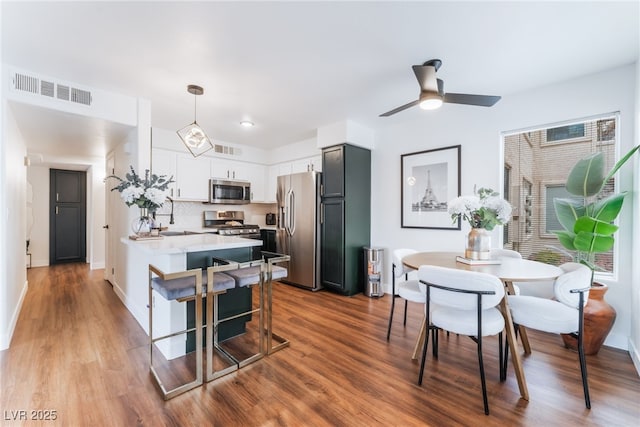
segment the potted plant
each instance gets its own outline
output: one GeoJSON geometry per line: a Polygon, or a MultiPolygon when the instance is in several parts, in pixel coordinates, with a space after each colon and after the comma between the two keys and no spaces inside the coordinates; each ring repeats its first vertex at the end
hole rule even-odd
{"type": "MultiPolygon", "coordinates": [[[[588,266],[592,271],[591,279],[592,287],[588,303],[585,309],[585,354],[596,354],[614,323],[616,314],[614,309],[604,302],[603,297],[607,289],[606,285],[593,283],[595,269],[600,269],[595,262],[595,254],[610,251],[614,244],[614,233],[620,228],[613,223],[621,210],[627,192],[615,193],[602,198],[602,192],[610,178],[640,149],[640,145],[633,148],[618,161],[605,177],[604,170],[605,162],[602,152],[595,153],[581,159],[575,164],[570,172],[565,186],[566,190],[577,198],[554,198],[555,213],[564,230],[553,231],[564,248],[573,252],[575,261],[588,266]]],[[[563,336],[566,346],[576,348],[575,341],[568,336],[563,336]]]]}

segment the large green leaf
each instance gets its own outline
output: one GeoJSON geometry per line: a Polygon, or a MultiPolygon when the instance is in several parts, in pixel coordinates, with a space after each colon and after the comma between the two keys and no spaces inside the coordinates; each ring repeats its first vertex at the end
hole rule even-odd
{"type": "Polygon", "coordinates": [[[614,246],[614,238],[609,235],[601,235],[588,232],[578,232],[573,242],[576,250],[593,253],[602,252],[607,252],[614,246]]]}
{"type": "Polygon", "coordinates": [[[615,225],[608,222],[601,221],[597,219],[587,216],[583,216],[578,219],[575,224],[574,228],[574,232],[577,234],[581,232],[590,232],[602,235],[611,235],[618,230],[618,226],[615,225]]]}
{"type": "Polygon", "coordinates": [[[611,222],[616,219],[622,207],[624,199],[627,193],[628,192],[621,192],[623,193],[613,194],[604,199],[595,202],[589,210],[592,216],[602,221],[611,222]]]}
{"type": "Polygon", "coordinates": [[[604,179],[604,156],[601,152],[597,152],[579,160],[574,166],[570,172],[565,187],[569,193],[586,198],[597,194],[602,187],[604,179]]]}
{"type": "Polygon", "coordinates": [[[569,250],[575,251],[576,249],[574,244],[575,234],[572,232],[564,230],[555,230],[551,232],[557,236],[559,241],[563,247],[569,250]]]}
{"type": "Polygon", "coordinates": [[[558,220],[565,230],[569,231],[573,231],[576,220],[585,214],[585,209],[581,202],[573,199],[554,198],[554,207],[558,220]]]}
{"type": "Polygon", "coordinates": [[[634,153],[640,149],[640,145],[634,147],[617,162],[609,173],[604,179],[602,183],[603,186],[618,170],[627,160],[632,157],[634,153]]]}

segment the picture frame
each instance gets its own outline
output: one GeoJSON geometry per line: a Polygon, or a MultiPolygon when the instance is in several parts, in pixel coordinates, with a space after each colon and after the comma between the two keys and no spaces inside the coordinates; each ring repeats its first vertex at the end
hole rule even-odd
{"type": "Polygon", "coordinates": [[[449,201],[461,195],[460,165],[461,161],[461,145],[451,146],[410,153],[401,155],[401,228],[415,228],[453,230],[461,230],[460,218],[453,222],[447,211],[447,205],[449,201]]]}

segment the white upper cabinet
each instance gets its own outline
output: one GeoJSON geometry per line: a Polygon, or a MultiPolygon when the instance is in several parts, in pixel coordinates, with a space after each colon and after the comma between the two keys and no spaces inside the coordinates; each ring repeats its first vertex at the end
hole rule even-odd
{"type": "Polygon", "coordinates": [[[217,178],[243,180],[251,182],[251,202],[265,202],[265,176],[266,170],[265,166],[257,164],[216,158],[211,160],[211,177],[217,178]]]}
{"type": "Polygon", "coordinates": [[[321,156],[314,156],[314,157],[302,159],[292,162],[291,167],[291,173],[297,173],[313,171],[321,171],[321,156]]]}
{"type": "Polygon", "coordinates": [[[177,191],[176,198],[180,200],[208,201],[209,197],[210,159],[205,157],[199,157],[195,158],[189,155],[177,154],[176,161],[176,187],[177,191]]]}
{"type": "Polygon", "coordinates": [[[171,151],[155,149],[152,152],[152,173],[156,175],[166,175],[168,178],[173,177],[174,182],[169,185],[169,197],[176,198],[176,153],[171,151]]]}

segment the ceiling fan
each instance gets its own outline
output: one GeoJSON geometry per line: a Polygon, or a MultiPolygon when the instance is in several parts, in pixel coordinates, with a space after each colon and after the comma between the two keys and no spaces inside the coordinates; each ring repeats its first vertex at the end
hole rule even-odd
{"type": "Polygon", "coordinates": [[[444,85],[442,80],[436,78],[436,73],[443,62],[438,59],[432,59],[420,65],[413,65],[412,67],[421,89],[419,99],[416,100],[381,114],[380,117],[387,117],[414,106],[417,105],[424,109],[437,109],[444,103],[451,103],[472,105],[489,107],[493,105],[502,98],[498,96],[446,93],[444,91],[444,85]]]}

